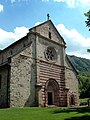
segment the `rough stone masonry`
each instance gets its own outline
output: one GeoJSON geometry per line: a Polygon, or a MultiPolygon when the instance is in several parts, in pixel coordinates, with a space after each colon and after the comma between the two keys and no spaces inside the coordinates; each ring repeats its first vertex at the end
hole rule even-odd
{"type": "Polygon", "coordinates": [[[30,29],[28,34],[24,37],[9,46],[0,52],[0,107],[22,107],[39,106],[43,107],[54,106],[78,106],[79,104],[78,84],[77,73],[76,69],[74,67],[67,56],[65,51],[66,47],[66,44],[63,38],[59,33],[50,19],[41,24],[34,27],[30,29]]]}

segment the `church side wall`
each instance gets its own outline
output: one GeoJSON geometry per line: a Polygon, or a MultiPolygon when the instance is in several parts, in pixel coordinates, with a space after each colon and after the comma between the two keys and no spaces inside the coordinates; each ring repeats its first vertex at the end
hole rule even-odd
{"type": "Polygon", "coordinates": [[[35,104],[35,89],[36,77],[36,73],[35,69],[36,71],[35,58],[35,36],[32,41],[32,42],[31,46],[28,47],[24,50],[18,54],[13,57],[12,56],[11,63],[11,71],[10,88],[10,107],[19,107],[30,106],[34,106],[35,104]]]}
{"type": "MultiPolygon", "coordinates": [[[[2,51],[4,52],[0,54],[0,63],[1,65],[7,62],[8,62],[8,58],[16,54],[18,53],[16,52],[18,52],[24,48],[24,44],[26,43],[22,42],[20,43],[18,43],[18,44],[14,46],[9,48],[9,49],[4,50],[6,51],[2,51]]],[[[25,40],[25,39],[24,38],[24,40],[25,40]]]]}
{"type": "Polygon", "coordinates": [[[0,65],[4,64],[8,62],[8,58],[13,56],[20,52],[21,51],[26,48],[27,45],[31,44],[31,40],[33,39],[33,34],[29,34],[31,35],[28,35],[20,40],[18,41],[21,41],[15,44],[16,45],[11,45],[11,47],[7,48],[4,50],[3,49],[3,53],[1,50],[0,57],[0,65]],[[29,38],[29,36],[30,36],[30,37],[29,38]]]}
{"type": "Polygon", "coordinates": [[[79,105],[79,100],[78,87],[78,79],[77,79],[75,74],[72,70],[66,69],[65,74],[66,72],[66,77],[65,75],[66,79],[66,88],[69,88],[68,94],[68,105],[70,105],[70,103],[69,99],[71,99],[69,97],[72,95],[74,95],[75,103],[75,105],[79,105]]]}
{"type": "Polygon", "coordinates": [[[7,83],[8,73],[8,69],[6,68],[2,68],[4,69],[0,69],[0,108],[3,107],[7,107],[7,103],[8,105],[7,100],[7,83]]]}
{"type": "Polygon", "coordinates": [[[78,88],[78,83],[77,74],[69,63],[67,59],[65,63],[66,64],[65,75],[66,88],[69,90],[67,94],[68,101],[68,105],[69,107],[71,103],[70,102],[70,96],[73,95],[74,97],[74,103],[75,105],[79,105],[79,95],[78,91],[79,93],[78,88]]]}

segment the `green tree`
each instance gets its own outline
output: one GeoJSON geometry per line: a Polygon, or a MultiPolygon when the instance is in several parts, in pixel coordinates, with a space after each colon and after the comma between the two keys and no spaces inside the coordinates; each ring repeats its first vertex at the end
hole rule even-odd
{"type": "Polygon", "coordinates": [[[86,49],[88,50],[86,51],[90,53],[90,49],[86,49]]]}
{"type": "Polygon", "coordinates": [[[83,72],[84,73],[80,73],[78,77],[79,83],[79,88],[80,98],[90,98],[90,73],[88,71],[87,73],[83,72]]]}
{"type": "MultiPolygon", "coordinates": [[[[90,10],[86,13],[83,14],[87,17],[87,20],[85,21],[86,25],[89,29],[90,32],[90,10]]],[[[90,53],[90,49],[86,49],[88,50],[86,51],[90,53]]]]}
{"type": "Polygon", "coordinates": [[[87,17],[87,20],[85,22],[87,27],[89,27],[89,32],[90,30],[90,11],[89,11],[86,13],[83,14],[87,17]]]}

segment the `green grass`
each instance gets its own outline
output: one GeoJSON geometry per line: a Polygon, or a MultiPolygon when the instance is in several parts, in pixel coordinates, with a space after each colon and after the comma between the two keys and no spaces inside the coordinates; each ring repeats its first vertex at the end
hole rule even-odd
{"type": "Polygon", "coordinates": [[[80,103],[87,102],[89,98],[82,98],[84,99],[80,99],[80,103]]]}
{"type": "Polygon", "coordinates": [[[4,109],[0,109],[0,120],[90,120],[90,108],[88,107],[81,107],[77,108],[14,108],[4,109]]]}
{"type": "Polygon", "coordinates": [[[90,101],[89,98],[82,98],[84,99],[80,99],[80,103],[81,107],[83,105],[88,105],[88,99],[90,103],[90,101]]]}

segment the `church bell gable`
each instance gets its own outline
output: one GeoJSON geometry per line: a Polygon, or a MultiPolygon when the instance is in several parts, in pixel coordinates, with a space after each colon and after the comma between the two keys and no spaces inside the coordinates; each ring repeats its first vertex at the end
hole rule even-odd
{"type": "Polygon", "coordinates": [[[50,20],[47,21],[36,26],[28,30],[31,31],[41,34],[40,35],[45,37],[51,40],[64,46],[66,45],[65,41],[64,40],[57,30],[52,21],[50,20]]]}

